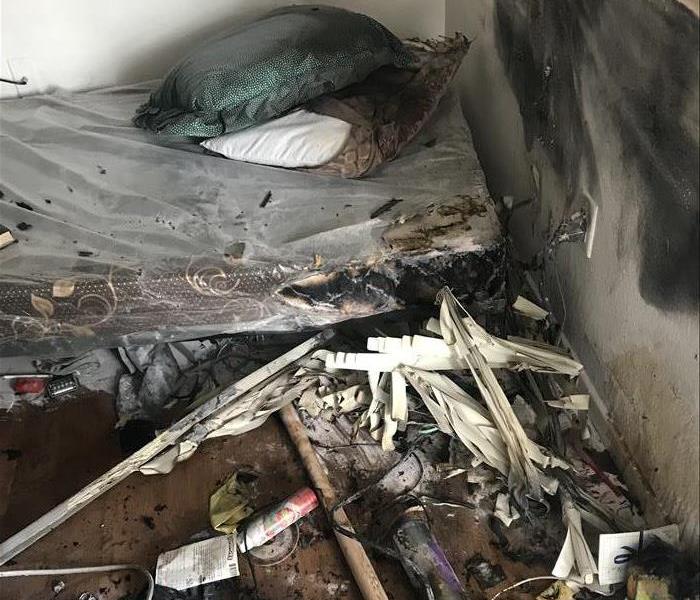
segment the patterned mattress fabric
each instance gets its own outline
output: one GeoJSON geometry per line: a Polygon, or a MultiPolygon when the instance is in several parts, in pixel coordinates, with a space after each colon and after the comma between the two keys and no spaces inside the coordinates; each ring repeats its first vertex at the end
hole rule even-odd
{"type": "Polygon", "coordinates": [[[18,242],[0,250],[0,355],[64,356],[97,347],[182,339],[242,331],[295,331],[326,326],[353,317],[367,316],[431,301],[441,286],[450,284],[464,302],[487,305],[503,301],[504,239],[456,95],[448,93],[414,139],[390,162],[379,165],[368,178],[350,179],[243,163],[205,154],[198,146],[152,135],[131,125],[133,110],[144,102],[154,82],[81,93],[62,93],[0,102],[0,223],[12,230],[18,242]]]}

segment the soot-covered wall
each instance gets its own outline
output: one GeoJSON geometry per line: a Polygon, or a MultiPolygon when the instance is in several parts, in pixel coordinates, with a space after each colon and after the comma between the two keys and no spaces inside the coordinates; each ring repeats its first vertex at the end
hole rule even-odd
{"type": "Polygon", "coordinates": [[[602,0],[446,0],[446,33],[461,29],[474,41],[460,79],[463,100],[492,193],[533,199],[516,210],[511,220],[517,245],[527,259],[543,249],[557,224],[591,200],[600,208],[591,257],[587,259],[583,243],[561,244],[553,257],[545,261],[545,289],[598,394],[593,413],[608,423],[607,440],[652,522],[680,521],[686,541],[697,545],[699,511],[698,436],[698,126],[699,32],[697,11],[676,0],[602,0]]]}
{"type": "Polygon", "coordinates": [[[630,203],[641,202],[642,212],[638,232],[640,261],[639,292],[646,301],[666,310],[697,311],[698,302],[698,171],[699,157],[697,131],[698,19],[675,0],[605,2],[498,0],[496,7],[498,49],[522,113],[526,146],[531,150],[535,139],[544,147],[556,172],[565,177],[568,200],[573,202],[579,190],[585,189],[595,198],[600,192],[598,161],[608,159],[598,153],[590,132],[581,93],[589,85],[602,91],[599,109],[610,112],[624,147],[619,159],[623,167],[638,172],[643,180],[643,195],[628,199],[630,203]],[[598,81],[590,81],[591,66],[599,76],[598,81]],[[695,120],[692,113],[691,103],[695,101],[695,120]]]}

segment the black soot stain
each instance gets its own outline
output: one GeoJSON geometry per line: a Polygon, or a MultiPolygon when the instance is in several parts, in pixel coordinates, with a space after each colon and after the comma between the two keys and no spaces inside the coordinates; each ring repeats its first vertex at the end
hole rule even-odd
{"type": "Polygon", "coordinates": [[[401,198],[392,198],[370,213],[370,219],[374,219],[389,211],[395,206],[404,200],[401,198]]]}
{"type": "Polygon", "coordinates": [[[680,4],[651,0],[640,10],[637,0],[621,0],[616,3],[583,3],[576,0],[497,0],[495,11],[498,50],[520,107],[528,149],[537,141],[546,152],[554,168],[566,183],[569,208],[583,191],[600,196],[599,166],[611,160],[622,161],[621,171],[637,181],[627,187],[643,191],[625,196],[630,213],[640,214],[637,226],[640,296],[659,309],[685,312],[697,310],[700,291],[697,274],[700,266],[699,241],[697,113],[687,107],[697,103],[699,20],[680,4]],[[615,133],[623,149],[622,156],[611,156],[593,143],[589,121],[617,124],[615,133]],[[584,112],[584,95],[597,98],[594,108],[584,112]]]}

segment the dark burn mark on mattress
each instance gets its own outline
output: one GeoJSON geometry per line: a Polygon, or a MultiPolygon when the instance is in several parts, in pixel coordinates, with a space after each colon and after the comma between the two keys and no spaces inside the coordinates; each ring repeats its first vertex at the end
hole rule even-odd
{"type": "Polygon", "coordinates": [[[271,200],[272,196],[272,193],[269,189],[265,194],[261,202],[260,203],[260,208],[264,208],[268,205],[271,200]]]}
{"type": "Polygon", "coordinates": [[[95,254],[91,251],[82,250],[78,251],[78,255],[81,257],[90,257],[94,255],[95,254]]]}
{"type": "Polygon", "coordinates": [[[437,206],[433,205],[420,214],[413,215],[399,223],[395,223],[388,227],[382,235],[382,239],[394,252],[426,252],[447,247],[452,243],[458,243],[464,234],[472,228],[469,222],[472,217],[482,217],[486,215],[487,210],[483,202],[465,195],[456,195],[457,202],[437,206]]]}
{"type": "Polygon", "coordinates": [[[498,0],[495,11],[499,51],[520,106],[528,149],[536,139],[546,151],[554,167],[567,184],[569,206],[585,191],[599,197],[600,189],[598,167],[610,160],[622,160],[624,173],[616,191],[630,202],[629,213],[639,212],[637,234],[640,274],[639,293],[648,303],[666,310],[695,311],[700,295],[697,273],[699,269],[698,176],[697,112],[688,109],[697,103],[699,21],[682,4],[651,0],[641,11],[636,0],[626,0],[616,3],[582,3],[575,0],[548,2],[541,0],[498,0]],[[591,137],[590,120],[598,120],[598,127],[614,122],[623,151],[621,157],[611,156],[610,146],[595,147],[591,137]],[[589,97],[597,97],[594,111],[585,112],[581,89],[589,97]]]}
{"type": "MultiPolygon", "coordinates": [[[[138,323],[142,331],[161,331],[167,337],[175,339],[172,329],[182,325],[184,317],[196,306],[199,327],[236,322],[253,329],[271,315],[288,316],[285,326],[295,328],[322,326],[351,317],[363,317],[400,308],[404,299],[411,306],[424,301],[432,304],[436,292],[447,283],[453,286],[458,297],[469,302],[491,298],[493,291],[503,284],[503,269],[498,268],[492,256],[504,245],[500,239],[483,249],[452,247],[440,237],[433,251],[425,254],[388,252],[386,247],[377,247],[377,255],[360,264],[341,265],[314,258],[313,269],[306,261],[301,265],[252,260],[226,261],[224,255],[160,259],[141,268],[137,265],[112,270],[109,264],[95,260],[80,261],[72,298],[115,298],[114,311],[107,318],[79,335],[81,343],[117,345],[122,336],[133,332],[133,323],[138,323]]],[[[44,298],[52,298],[53,284],[50,280],[20,284],[21,294],[12,293],[3,307],[7,314],[22,315],[37,313],[30,301],[32,294],[44,298]]],[[[90,302],[54,302],[52,321],[66,325],[80,325],[88,315],[92,320],[107,307],[90,302]]],[[[131,453],[141,446],[127,447],[153,432],[154,424],[130,421],[118,434],[124,452],[131,453]]],[[[30,347],[74,349],[73,343],[56,337],[37,340],[30,347]]],[[[0,322],[0,334],[7,335],[9,328],[5,318],[5,328],[0,322]]],[[[453,229],[458,240],[463,231],[460,224],[453,229]]],[[[0,297],[5,291],[0,281],[0,297]]]]}
{"type": "Polygon", "coordinates": [[[316,309],[337,310],[346,315],[362,315],[373,314],[398,307],[395,294],[395,285],[389,278],[367,267],[349,267],[341,271],[315,274],[287,286],[278,293],[287,303],[304,308],[312,307],[316,309]]]}
{"type": "Polygon", "coordinates": [[[155,217],[155,222],[158,223],[166,225],[172,230],[176,230],[176,227],[171,220],[166,221],[164,217],[158,216],[155,217]]]}
{"type": "Polygon", "coordinates": [[[35,210],[32,206],[25,202],[21,201],[15,201],[15,203],[18,207],[29,211],[33,211],[35,210]]]}
{"type": "Polygon", "coordinates": [[[98,164],[97,167],[99,174],[103,175],[107,173],[107,171],[105,168],[98,164]]]}
{"type": "Polygon", "coordinates": [[[370,215],[370,219],[374,219],[388,212],[395,206],[404,200],[401,198],[392,198],[383,204],[373,211],[372,211],[370,215]]]}
{"type": "Polygon", "coordinates": [[[71,193],[75,192],[74,191],[74,190],[71,186],[67,186],[67,190],[71,193]]]}
{"type": "Polygon", "coordinates": [[[225,259],[230,262],[232,260],[238,260],[242,258],[244,254],[246,245],[245,242],[235,242],[228,245],[225,250],[224,255],[225,259]]]}
{"type": "MultiPolygon", "coordinates": [[[[455,197],[462,201],[458,204],[448,204],[437,206],[436,213],[442,216],[461,215],[466,218],[474,216],[483,216],[487,214],[487,210],[486,206],[482,200],[473,197],[467,194],[456,194],[455,197]]],[[[428,210],[434,210],[436,206],[433,202],[428,206],[428,210]]]]}
{"type": "Polygon", "coordinates": [[[24,231],[28,230],[32,228],[32,225],[28,223],[24,222],[21,222],[17,224],[17,229],[21,230],[19,231],[24,231]]]}
{"type": "Polygon", "coordinates": [[[44,201],[46,204],[51,204],[52,202],[52,200],[51,199],[45,198],[44,201]]]}
{"type": "Polygon", "coordinates": [[[397,289],[397,296],[408,304],[424,303],[429,304],[433,302],[440,289],[447,285],[451,287],[462,304],[478,308],[479,311],[496,312],[502,311],[505,304],[506,252],[504,244],[500,243],[488,247],[480,251],[458,252],[450,252],[435,254],[430,253],[419,259],[414,256],[398,254],[396,260],[396,267],[401,270],[402,276],[397,289]]]}

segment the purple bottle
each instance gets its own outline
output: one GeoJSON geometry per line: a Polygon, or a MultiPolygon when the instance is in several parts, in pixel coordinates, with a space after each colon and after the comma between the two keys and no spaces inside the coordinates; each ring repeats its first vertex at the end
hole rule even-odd
{"type": "Polygon", "coordinates": [[[431,533],[425,512],[421,506],[414,506],[404,511],[397,521],[393,529],[392,540],[412,584],[425,600],[466,600],[467,596],[463,587],[439,544],[431,533]]]}

